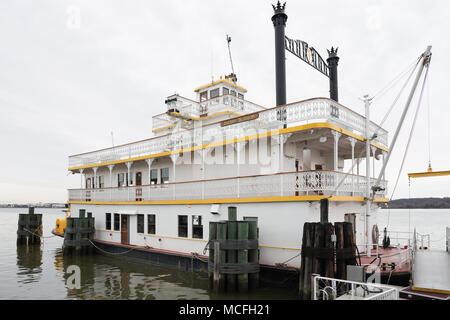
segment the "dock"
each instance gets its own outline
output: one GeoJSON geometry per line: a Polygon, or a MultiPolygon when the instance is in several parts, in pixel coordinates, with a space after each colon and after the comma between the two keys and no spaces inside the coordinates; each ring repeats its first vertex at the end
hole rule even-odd
{"type": "Polygon", "coordinates": [[[415,250],[413,259],[412,278],[412,283],[410,287],[401,291],[400,295],[413,299],[449,300],[450,300],[450,253],[449,248],[450,228],[447,228],[447,237],[446,241],[447,249],[445,250],[430,249],[426,250],[415,250]]]}

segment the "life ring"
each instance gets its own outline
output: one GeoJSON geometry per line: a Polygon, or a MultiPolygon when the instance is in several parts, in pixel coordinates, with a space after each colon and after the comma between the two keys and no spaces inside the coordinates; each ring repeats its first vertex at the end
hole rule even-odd
{"type": "Polygon", "coordinates": [[[375,223],[375,225],[373,225],[372,234],[372,242],[374,245],[374,249],[376,249],[375,243],[376,244],[380,243],[379,242],[379,232],[378,227],[375,223]]]}

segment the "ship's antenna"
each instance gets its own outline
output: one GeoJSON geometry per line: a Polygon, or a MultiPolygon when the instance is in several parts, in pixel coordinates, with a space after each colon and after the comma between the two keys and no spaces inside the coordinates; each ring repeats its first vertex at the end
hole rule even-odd
{"type": "Polygon", "coordinates": [[[231,37],[227,35],[226,37],[227,41],[228,48],[230,61],[231,65],[232,72],[231,77],[232,80],[234,84],[235,83],[237,82],[237,77],[234,71],[234,69],[232,57],[230,44],[231,42],[231,37]]]}
{"type": "Polygon", "coordinates": [[[111,130],[112,147],[114,148],[114,140],[113,133],[111,130]]]}

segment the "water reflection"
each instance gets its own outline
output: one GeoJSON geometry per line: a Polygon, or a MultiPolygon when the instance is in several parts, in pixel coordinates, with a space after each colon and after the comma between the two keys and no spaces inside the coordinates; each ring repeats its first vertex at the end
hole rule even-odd
{"type": "Polygon", "coordinates": [[[194,273],[180,272],[157,266],[131,261],[107,257],[101,255],[79,256],[64,255],[59,251],[55,256],[55,266],[56,270],[63,273],[68,299],[92,299],[96,300],[111,299],[150,299],[209,299],[207,277],[194,273]],[[81,289],[70,289],[66,282],[72,274],[66,271],[72,265],[76,265],[80,268],[81,276],[81,289]]]}
{"type": "Polygon", "coordinates": [[[42,251],[40,245],[23,245],[17,244],[17,252],[18,282],[21,283],[26,284],[34,282],[38,282],[41,277],[42,271],[42,251]]]}

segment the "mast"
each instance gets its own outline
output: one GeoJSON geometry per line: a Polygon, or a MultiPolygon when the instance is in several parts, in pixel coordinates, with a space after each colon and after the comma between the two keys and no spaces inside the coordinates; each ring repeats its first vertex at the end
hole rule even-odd
{"type": "Polygon", "coordinates": [[[365,109],[365,134],[366,142],[365,146],[366,150],[366,198],[365,223],[365,237],[366,253],[370,258],[370,243],[369,239],[370,215],[370,198],[371,194],[370,173],[370,142],[371,140],[369,126],[370,122],[369,117],[370,119],[370,100],[368,95],[364,95],[365,109]]]}
{"type": "Polygon", "coordinates": [[[389,149],[388,153],[381,170],[378,178],[373,188],[379,188],[380,182],[389,160],[393,150],[396,142],[403,123],[414,95],[419,81],[423,71],[424,67],[428,64],[431,57],[431,50],[432,46],[428,46],[426,50],[422,55],[422,59],[420,64],[418,73],[415,80],[407,101],[402,115],[398,126],[394,135],[394,137],[389,149]]]}

